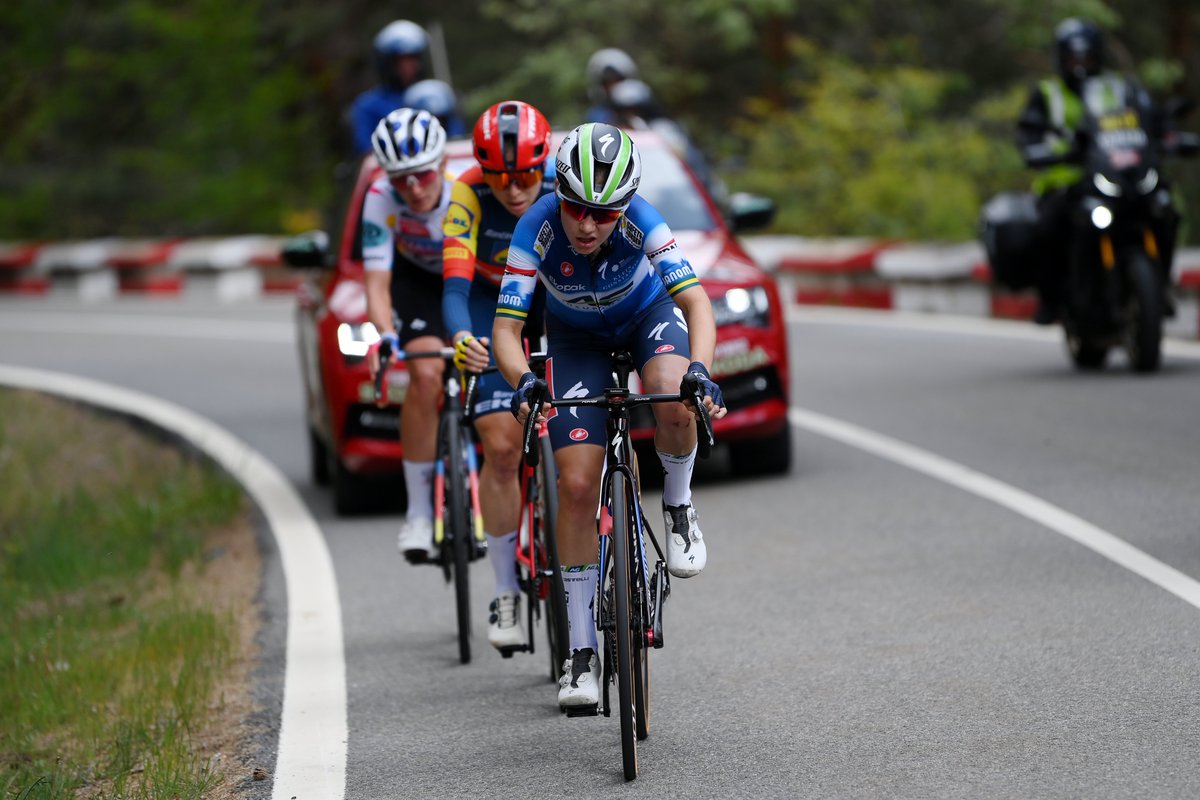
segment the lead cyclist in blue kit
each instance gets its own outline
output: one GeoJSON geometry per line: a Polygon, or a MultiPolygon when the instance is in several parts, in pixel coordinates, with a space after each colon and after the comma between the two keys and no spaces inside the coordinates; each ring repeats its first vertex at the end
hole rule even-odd
{"type": "MultiPolygon", "coordinates": [[[[521,346],[521,334],[539,279],[546,289],[547,380],[552,398],[592,397],[612,384],[611,353],[620,348],[630,352],[646,393],[671,393],[701,387],[713,419],[724,417],[722,394],[708,373],[716,341],[715,321],[708,297],[659,212],[636,194],[641,172],[640,155],[628,134],[609,124],[589,123],[570,131],[556,152],[557,193],[540,198],[521,218],[514,232],[496,309],[492,345],[498,367],[515,389],[513,412],[522,423],[529,412],[528,399],[536,382],[521,346]]],[[[607,411],[595,407],[546,412],[559,475],[558,541],[568,608],[571,655],[559,684],[560,706],[595,705],[599,699],[600,674],[595,626],[590,609],[598,581],[596,521],[607,411]]],[[[697,442],[693,411],[682,403],[653,405],[656,422],[655,445],[665,473],[663,494],[668,570],[680,579],[695,576],[706,566],[706,547],[692,502],[690,486],[697,442]]]]}

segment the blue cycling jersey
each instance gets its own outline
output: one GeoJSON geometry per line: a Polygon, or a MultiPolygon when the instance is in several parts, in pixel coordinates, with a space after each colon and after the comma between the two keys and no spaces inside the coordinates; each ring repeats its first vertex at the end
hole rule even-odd
{"type": "Polygon", "coordinates": [[[659,211],[637,195],[593,260],[571,248],[560,219],[558,197],[548,194],[537,201],[520,219],[514,231],[496,308],[497,316],[524,321],[531,308],[534,290],[539,277],[546,289],[546,311],[571,327],[601,334],[620,334],[635,324],[658,301],[700,284],[692,267],[682,253],[659,211]]]}

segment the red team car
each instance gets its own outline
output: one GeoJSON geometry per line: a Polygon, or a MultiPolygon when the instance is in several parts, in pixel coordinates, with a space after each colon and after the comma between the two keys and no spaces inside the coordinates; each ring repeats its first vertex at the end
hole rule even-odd
{"type": "MultiPolygon", "coordinates": [[[[642,157],[642,179],[638,193],[662,213],[711,298],[719,332],[711,375],[721,386],[729,414],[714,425],[718,441],[729,447],[734,470],[740,474],[786,473],[791,461],[791,440],[787,417],[789,389],[787,338],[782,306],[774,279],[757,266],[732,233],[769,222],[773,207],[761,199],[734,200],[730,223],[703,185],[668,145],[650,132],[633,133],[642,157]]],[[[398,416],[408,378],[400,366],[389,370],[389,405],[377,408],[365,359],[367,348],[379,337],[367,319],[359,234],[363,201],[368,186],[381,173],[372,155],[363,160],[345,215],[341,239],[331,250],[328,235],[317,231],[289,241],[282,256],[290,266],[325,270],[298,291],[298,339],[306,397],[306,414],[313,479],[319,484],[332,484],[337,513],[352,513],[370,504],[374,478],[396,474],[393,492],[402,491],[403,481],[398,479],[402,451],[398,431],[398,416]]],[[[454,140],[448,143],[449,170],[457,175],[472,163],[469,140],[454,140]]]]}

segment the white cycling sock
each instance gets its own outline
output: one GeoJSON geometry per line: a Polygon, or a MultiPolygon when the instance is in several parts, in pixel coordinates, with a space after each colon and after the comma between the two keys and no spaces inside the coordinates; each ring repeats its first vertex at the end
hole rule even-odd
{"type": "Polygon", "coordinates": [[[489,560],[494,571],[497,596],[504,593],[517,593],[520,589],[517,577],[515,564],[516,560],[517,530],[507,534],[487,537],[488,551],[489,560]]]}
{"type": "Polygon", "coordinates": [[[667,505],[674,506],[690,504],[691,498],[691,482],[697,449],[695,446],[687,455],[675,455],[656,451],[664,471],[663,502],[667,505]]]}
{"type": "Polygon", "coordinates": [[[406,515],[408,519],[417,518],[433,519],[432,493],[432,486],[435,467],[435,462],[415,462],[404,460],[403,467],[408,502],[406,515]]]}
{"type": "Polygon", "coordinates": [[[588,648],[597,650],[597,640],[593,610],[598,578],[598,564],[590,564],[576,567],[562,567],[561,571],[567,603],[570,647],[571,651],[588,648]]]}

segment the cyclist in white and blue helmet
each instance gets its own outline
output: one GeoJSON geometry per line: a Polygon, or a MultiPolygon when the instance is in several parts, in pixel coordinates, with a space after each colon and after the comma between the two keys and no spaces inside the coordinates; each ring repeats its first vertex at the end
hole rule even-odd
{"type": "MultiPolygon", "coordinates": [[[[722,395],[707,373],[715,348],[716,328],[710,301],[660,213],[637,194],[641,173],[640,153],[628,133],[609,124],[589,123],[572,130],[557,149],[557,194],[542,197],[520,218],[513,234],[493,324],[493,353],[503,375],[516,389],[511,410],[522,422],[529,413],[528,396],[536,383],[519,340],[539,280],[546,290],[547,381],[552,397],[597,395],[611,383],[611,353],[618,348],[630,351],[645,391],[663,394],[694,386],[701,388],[714,420],[724,416],[722,395]]],[[[562,706],[589,706],[598,703],[599,671],[596,630],[589,607],[598,583],[595,519],[603,460],[606,411],[594,407],[549,414],[549,430],[559,472],[558,545],[567,597],[571,655],[559,685],[558,701],[562,706]]],[[[663,494],[668,570],[681,579],[699,574],[706,562],[706,549],[692,502],[690,485],[697,440],[692,410],[681,403],[653,405],[656,422],[655,445],[665,473],[663,494]]]]}
{"type": "MultiPolygon", "coordinates": [[[[442,222],[450,202],[452,183],[445,171],[445,131],[431,112],[403,107],[379,120],[369,142],[385,174],[371,184],[364,199],[361,242],[369,318],[382,337],[368,357],[372,376],[378,368],[380,357],[402,347],[422,351],[441,348],[446,338],[442,317],[442,222]]],[[[434,463],[438,407],[442,390],[443,362],[424,358],[407,364],[410,380],[400,417],[408,511],[397,544],[408,560],[419,563],[433,553],[431,486],[434,463]]]]}

